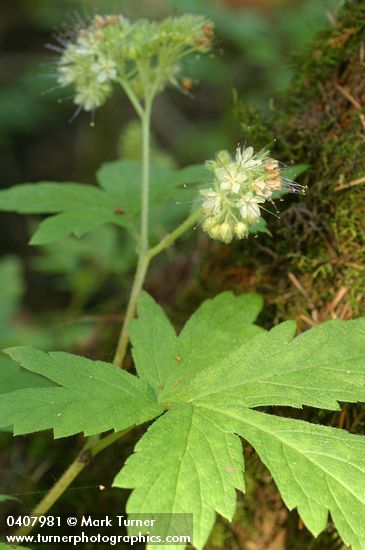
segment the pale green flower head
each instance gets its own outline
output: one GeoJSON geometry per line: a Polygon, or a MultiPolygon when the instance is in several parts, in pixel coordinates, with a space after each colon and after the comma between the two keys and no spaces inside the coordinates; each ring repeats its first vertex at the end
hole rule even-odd
{"type": "Polygon", "coordinates": [[[188,15],[172,17],[156,22],[142,19],[132,23],[121,15],[102,16],[97,14],[88,26],[80,30],[72,40],[63,41],[64,49],[58,64],[58,81],[61,86],[73,85],[75,89],[75,103],[88,111],[93,111],[104,103],[113,92],[113,85],[117,83],[130,93],[143,100],[151,99],[169,84],[179,85],[180,61],[190,53],[206,53],[210,51],[214,35],[213,24],[202,16],[188,15]]]}
{"type": "Polygon", "coordinates": [[[284,178],[280,169],[279,162],[269,156],[269,149],[264,149],[256,153],[252,146],[238,147],[234,158],[226,151],[220,151],[213,160],[206,161],[206,166],[213,174],[211,188],[199,190],[202,197],[203,229],[214,239],[229,243],[235,238],[240,239],[246,238],[255,228],[261,219],[262,210],[268,211],[267,207],[263,206],[266,202],[273,203],[273,199],[284,191],[299,192],[303,190],[301,186],[284,178]]]}

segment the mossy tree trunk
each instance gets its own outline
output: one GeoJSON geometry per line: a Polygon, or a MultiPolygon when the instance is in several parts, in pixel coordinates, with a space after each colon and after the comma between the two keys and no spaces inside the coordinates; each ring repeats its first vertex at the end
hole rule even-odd
{"type": "MultiPolygon", "coordinates": [[[[306,196],[286,197],[282,203],[280,221],[273,217],[268,223],[273,237],[263,236],[231,246],[213,244],[201,263],[198,285],[208,295],[230,288],[240,292],[255,290],[264,295],[267,306],[262,321],[268,325],[288,318],[297,319],[299,331],[331,318],[347,319],[365,314],[365,13],[365,1],[354,0],[343,5],[331,27],[319,33],[301,56],[295,59],[295,75],[289,89],[271,102],[269,113],[260,113],[238,101],[236,108],[249,142],[258,148],[276,142],[271,148],[273,156],[286,163],[304,163],[310,165],[299,181],[307,187],[306,196]]],[[[240,536],[241,543],[237,543],[237,529],[233,526],[231,542],[226,542],[226,548],[268,548],[267,528],[261,495],[275,490],[272,481],[264,477],[253,481],[254,489],[241,505],[240,536]],[[251,534],[253,525],[257,534],[251,534]]],[[[272,539],[285,532],[277,548],[320,549],[342,548],[332,527],[316,541],[306,532],[296,514],[290,514],[283,523],[283,507],[277,506],[276,533],[272,532],[272,539]]],[[[353,405],[336,415],[321,416],[321,422],[349,429],[358,433],[365,433],[365,407],[353,405]]],[[[299,417],[318,421],[318,413],[301,411],[299,417]]],[[[252,458],[247,462],[249,476],[251,460],[254,465],[250,473],[259,471],[256,460],[252,458]]],[[[273,511],[269,504],[265,516],[270,519],[273,511]]]]}
{"type": "Polygon", "coordinates": [[[304,182],[309,186],[305,200],[296,200],[282,215],[282,226],[275,240],[275,248],[285,269],[282,274],[293,273],[282,290],[289,294],[283,305],[283,316],[294,314],[306,324],[316,323],[330,317],[350,318],[364,313],[365,300],[364,287],[365,263],[365,62],[365,3],[361,0],[347,3],[338,17],[334,27],[319,34],[298,63],[293,85],[277,104],[272,127],[284,157],[311,165],[304,182]]]}
{"type": "Polygon", "coordinates": [[[262,236],[231,246],[216,246],[202,264],[201,281],[211,292],[234,285],[241,291],[254,288],[262,292],[271,306],[276,320],[294,318],[298,319],[301,330],[333,316],[346,319],[365,314],[365,292],[364,288],[365,266],[365,1],[354,0],[346,3],[337,16],[332,27],[319,33],[301,56],[294,60],[296,68],[291,87],[271,102],[269,113],[260,113],[238,102],[237,112],[249,141],[257,147],[271,145],[272,155],[286,163],[304,163],[310,166],[299,182],[307,186],[306,196],[286,197],[281,206],[280,221],[273,217],[268,220],[273,237],[262,236]]]}

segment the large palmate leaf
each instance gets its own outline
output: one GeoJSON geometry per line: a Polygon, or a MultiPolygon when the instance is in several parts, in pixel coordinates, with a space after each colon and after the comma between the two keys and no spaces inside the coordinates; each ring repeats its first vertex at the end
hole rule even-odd
{"type": "MultiPolygon", "coordinates": [[[[128,513],[147,512],[194,513],[194,545],[201,549],[207,540],[216,511],[229,519],[233,517],[232,488],[240,488],[238,468],[243,467],[236,451],[240,435],[253,446],[271,472],[288,507],[297,508],[306,526],[315,535],[325,528],[329,512],[341,538],[355,550],[365,550],[365,439],[334,428],[323,427],[296,420],[272,416],[251,409],[260,406],[285,405],[295,407],[306,405],[334,410],[339,408],[338,401],[365,401],[365,319],[344,322],[330,321],[294,338],[295,324],[289,322],[245,340],[243,335],[240,346],[235,344],[236,336],[232,338],[232,347],[201,368],[202,346],[214,347],[216,334],[201,343],[197,314],[195,331],[191,320],[181,334],[191,332],[188,374],[179,376],[171,357],[176,350],[176,337],[164,314],[144,298],[140,305],[141,319],[131,326],[137,364],[145,361],[145,370],[139,365],[141,376],[151,380],[167,378],[167,382],[157,399],[170,410],[152,426],[137,445],[135,454],[130,457],[113,484],[118,487],[134,488],[128,504],[128,513]],[[153,352],[143,354],[141,335],[153,321],[156,334],[148,333],[145,349],[153,352]],[[166,375],[168,368],[174,374],[166,375]]],[[[205,323],[215,326],[212,313],[206,316],[205,323]]],[[[203,307],[200,313],[204,317],[203,307]]]]}
{"type": "Polygon", "coordinates": [[[216,511],[230,520],[234,514],[235,489],[243,490],[243,457],[239,437],[243,438],[254,447],[272,474],[288,508],[297,508],[306,526],[315,536],[325,527],[329,513],[342,539],[355,550],[365,550],[365,438],[348,434],[344,431],[254,411],[253,407],[279,405],[298,407],[306,405],[334,410],[339,408],[338,401],[365,401],[365,319],[350,321],[329,321],[294,338],[295,323],[286,322],[267,333],[251,325],[260,308],[260,300],[251,295],[238,297],[226,293],[202,305],[177,336],[162,310],[144,293],[139,304],[139,317],[130,327],[139,379],[110,365],[60,353],[49,354],[25,348],[10,349],[10,355],[28,369],[57,382],[58,387],[21,390],[0,396],[0,423],[15,424],[16,434],[53,427],[57,437],[82,431],[92,434],[112,428],[119,429],[149,420],[168,410],[147,431],[115,480],[114,486],[134,489],[128,503],[128,513],[193,513],[194,545],[200,550],[210,534],[216,511]]]}
{"type": "Polygon", "coordinates": [[[87,435],[97,434],[112,429],[118,431],[147,421],[157,416],[163,411],[163,407],[157,403],[152,389],[143,381],[110,364],[91,360],[62,352],[46,353],[26,347],[7,349],[8,354],[25,368],[30,371],[46,377],[61,386],[46,388],[31,388],[0,395],[0,425],[14,425],[14,434],[22,434],[52,428],[56,437],[63,437],[83,431],[87,435]]]}
{"type": "Polygon", "coordinates": [[[194,544],[199,547],[203,546],[215,520],[215,510],[226,518],[232,518],[236,505],[236,496],[235,489],[244,490],[242,449],[239,439],[227,430],[223,424],[218,425],[207,410],[185,404],[180,404],[172,409],[155,423],[137,445],[135,454],[128,459],[125,466],[115,479],[114,486],[136,488],[128,502],[127,512],[150,513],[154,511],[162,513],[193,513],[194,544]],[[161,443],[164,442],[163,461],[161,457],[161,443]]]}
{"type": "Polygon", "coordinates": [[[199,309],[194,313],[178,336],[164,312],[146,292],[141,295],[138,305],[138,319],[131,321],[129,329],[130,335],[133,346],[133,355],[139,376],[160,390],[172,380],[174,384],[179,384],[193,375],[211,365],[247,340],[262,332],[261,328],[253,324],[262,307],[262,298],[255,294],[247,294],[236,296],[230,292],[225,292],[213,299],[205,301],[199,309]]]}
{"type": "MultiPolygon", "coordinates": [[[[58,183],[52,182],[30,183],[14,186],[0,192],[0,211],[12,211],[25,214],[55,214],[42,222],[33,236],[31,242],[36,245],[51,243],[69,235],[81,236],[98,226],[107,223],[113,223],[126,228],[134,235],[137,227],[141,200],[141,181],[142,173],[141,162],[126,160],[121,160],[103,165],[96,176],[101,187],[66,182],[58,183]]],[[[205,174],[205,168],[197,164],[179,171],[164,167],[151,167],[151,205],[170,201],[169,213],[171,206],[181,194],[181,187],[185,184],[201,180],[205,174]]],[[[179,208],[174,204],[177,213],[179,208]]]]}

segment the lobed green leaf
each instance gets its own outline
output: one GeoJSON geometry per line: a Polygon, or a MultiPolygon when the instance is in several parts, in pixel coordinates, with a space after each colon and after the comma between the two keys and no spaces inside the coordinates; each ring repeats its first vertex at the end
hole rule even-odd
{"type": "Polygon", "coordinates": [[[215,510],[228,519],[232,518],[236,505],[236,496],[235,489],[244,490],[243,471],[243,456],[239,439],[228,431],[224,425],[218,426],[208,411],[199,409],[186,404],[179,404],[154,423],[137,445],[134,454],[128,458],[124,467],[115,479],[113,485],[117,487],[135,488],[127,504],[127,513],[193,513],[194,546],[202,548],[214,524],[215,518],[215,510]]]}
{"type": "Polygon", "coordinates": [[[194,513],[194,545],[199,549],[204,546],[214,521],[215,511],[231,520],[234,511],[231,488],[243,489],[243,483],[238,483],[239,468],[243,468],[242,457],[238,459],[239,435],[252,445],[270,471],[289,509],[297,508],[306,526],[316,536],[326,527],[329,512],[341,537],[355,550],[363,550],[365,537],[365,438],[352,435],[344,431],[254,411],[252,407],[279,405],[300,407],[304,405],[338,411],[340,401],[365,401],[365,319],[350,321],[329,321],[295,338],[295,322],[282,323],[269,332],[262,331],[248,338],[238,331],[246,322],[252,323],[260,307],[253,297],[252,308],[234,308],[241,301],[229,294],[224,294],[200,307],[177,337],[164,312],[145,294],[139,305],[139,317],[131,326],[134,356],[140,375],[154,385],[167,381],[157,399],[171,409],[153,425],[137,445],[135,454],[130,457],[114,482],[115,486],[134,488],[127,507],[130,513],[140,511],[194,513]],[[179,360],[174,362],[174,353],[180,353],[179,360]],[[217,349],[217,354],[210,355],[210,348],[217,349]],[[235,481],[227,476],[231,472],[235,481]]]}
{"type": "Polygon", "coordinates": [[[130,324],[129,329],[130,336],[133,347],[133,355],[139,376],[159,390],[170,385],[175,386],[197,374],[224,357],[230,352],[264,330],[253,324],[262,307],[262,300],[257,294],[247,294],[236,296],[230,292],[225,292],[210,300],[205,301],[191,317],[178,336],[162,309],[154,301],[148,294],[142,292],[138,305],[138,319],[133,320],[130,324]]]}
{"type": "MultiPolygon", "coordinates": [[[[55,214],[42,222],[31,240],[31,244],[40,245],[51,243],[70,235],[79,237],[102,224],[111,223],[124,227],[134,236],[138,225],[141,201],[141,189],[142,167],[140,162],[129,160],[119,160],[102,165],[97,174],[97,179],[100,187],[82,184],[65,182],[61,183],[47,182],[22,184],[0,191],[0,211],[12,211],[24,214],[55,214]]],[[[181,213],[186,214],[186,208],[180,209],[175,201],[181,198],[184,185],[195,183],[205,177],[206,173],[204,166],[197,165],[178,170],[160,166],[152,166],[150,187],[151,219],[158,227],[162,226],[169,230],[181,213]],[[158,206],[156,214],[153,205],[158,206]],[[161,210],[163,203],[166,207],[161,210]]],[[[185,200],[189,202],[187,195],[185,200]]]]}
{"type": "Polygon", "coordinates": [[[6,350],[10,357],[30,371],[45,377],[60,385],[60,387],[40,388],[31,388],[0,395],[0,425],[13,425],[15,435],[53,428],[55,437],[64,437],[80,432],[91,435],[112,429],[117,431],[146,422],[162,413],[164,408],[157,403],[152,389],[146,383],[113,365],[99,361],[94,361],[67,353],[57,352],[47,353],[27,347],[19,347],[6,350]]]}
{"type": "Polygon", "coordinates": [[[324,529],[330,514],[343,540],[355,550],[363,550],[365,537],[365,438],[349,434],[345,431],[255,411],[254,407],[281,405],[299,407],[304,405],[333,410],[339,410],[339,401],[365,401],[365,319],[350,321],[329,321],[295,338],[295,322],[286,322],[267,332],[252,324],[261,308],[261,300],[255,295],[236,296],[224,293],[202,304],[178,335],[161,308],[144,292],[138,303],[138,318],[129,324],[138,378],[106,363],[92,361],[64,353],[45,353],[29,348],[15,348],[8,351],[9,355],[30,371],[54,381],[59,387],[24,389],[0,396],[0,423],[15,425],[16,434],[53,427],[57,437],[82,431],[92,434],[111,429],[117,430],[155,418],[168,409],[148,430],[114,481],[115,487],[134,488],[126,509],[131,513],[193,513],[194,545],[199,549],[204,546],[215,520],[215,512],[231,520],[235,509],[235,490],[244,490],[241,436],[254,447],[271,473],[289,509],[297,508],[306,526],[316,536],[324,529]]]}
{"type": "Polygon", "coordinates": [[[356,402],[365,400],[365,318],[351,321],[329,321],[304,333],[293,340],[295,322],[286,322],[267,333],[262,333],[239,348],[208,369],[196,375],[194,379],[162,393],[159,399],[170,401],[218,401],[223,396],[232,403],[239,403],[246,407],[270,406],[275,405],[300,407],[304,405],[331,410],[339,410],[339,401],[356,402]]]}
{"type": "Polygon", "coordinates": [[[228,424],[232,420],[231,427],[253,446],[272,475],[279,489],[285,503],[290,510],[296,508],[308,529],[316,536],[325,529],[330,512],[335,525],[344,542],[354,550],[363,550],[365,538],[365,438],[350,434],[343,430],[311,424],[303,421],[277,417],[238,407],[230,410],[223,409],[224,420],[228,424]]]}

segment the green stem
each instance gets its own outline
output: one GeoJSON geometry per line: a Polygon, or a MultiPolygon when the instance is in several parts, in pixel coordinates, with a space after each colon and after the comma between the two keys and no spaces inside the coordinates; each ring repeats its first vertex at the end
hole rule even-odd
{"type": "MultiPolygon", "coordinates": [[[[84,469],[91,461],[94,457],[125,435],[131,428],[111,434],[101,439],[97,436],[88,439],[84,446],[78,454],[75,460],[63,474],[51,489],[33,510],[30,515],[33,516],[40,515],[45,515],[53,505],[71,484],[74,480],[84,469]]],[[[16,533],[16,535],[24,536],[31,532],[34,526],[31,524],[28,526],[22,526],[16,533]]]]}
{"type": "Polygon", "coordinates": [[[148,261],[149,261],[172,244],[175,240],[197,223],[201,217],[201,213],[200,209],[191,214],[187,219],[174,230],[170,233],[165,236],[157,245],[150,249],[147,255],[148,261]]]}
{"type": "Polygon", "coordinates": [[[126,79],[121,79],[119,81],[127,96],[131,102],[136,111],[140,118],[144,117],[143,116],[144,111],[142,106],[136,95],[126,79]]]}
{"type": "Polygon", "coordinates": [[[138,259],[139,260],[134,280],[125,316],[113,362],[116,365],[122,367],[123,362],[127,349],[129,340],[128,331],[128,325],[135,315],[138,297],[143,285],[149,262],[146,253],[138,259]]]}
{"type": "Polygon", "coordinates": [[[143,169],[142,178],[142,192],[141,215],[140,238],[140,257],[145,255],[148,249],[149,235],[149,198],[150,176],[150,130],[152,106],[152,100],[147,99],[145,105],[144,113],[141,119],[142,125],[142,171],[143,169]]]}
{"type": "Polygon", "coordinates": [[[122,367],[124,358],[127,350],[129,338],[128,335],[128,326],[130,321],[135,315],[138,297],[143,285],[149,262],[148,256],[149,238],[149,196],[150,174],[150,126],[152,107],[152,99],[147,99],[145,105],[144,113],[141,117],[142,127],[142,163],[143,167],[142,176],[141,209],[140,244],[138,264],[130,296],[113,363],[118,366],[122,367]]]}
{"type": "Polygon", "coordinates": [[[117,349],[114,360],[114,365],[122,366],[123,361],[128,347],[129,340],[128,329],[128,325],[135,315],[138,297],[143,285],[145,277],[150,261],[157,255],[168,247],[178,238],[195,224],[202,215],[199,210],[192,214],[179,226],[175,230],[168,234],[155,246],[149,250],[144,255],[140,257],[133,285],[123,325],[117,349]]]}

